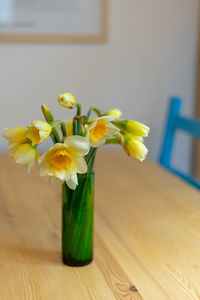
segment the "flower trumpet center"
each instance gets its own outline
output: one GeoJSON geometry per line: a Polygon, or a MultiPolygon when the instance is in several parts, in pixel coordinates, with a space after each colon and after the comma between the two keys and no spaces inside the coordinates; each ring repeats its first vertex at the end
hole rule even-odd
{"type": "Polygon", "coordinates": [[[72,158],[71,157],[67,151],[62,149],[63,150],[58,150],[52,155],[51,160],[51,164],[56,168],[60,170],[60,169],[64,169],[68,167],[72,162],[72,158]]]}
{"type": "Polygon", "coordinates": [[[35,127],[33,125],[32,130],[32,135],[33,135],[35,139],[39,141],[40,139],[40,137],[39,130],[35,127]]]}
{"type": "Polygon", "coordinates": [[[90,131],[90,137],[92,141],[97,142],[102,138],[105,136],[107,129],[107,127],[105,123],[101,122],[97,122],[97,123],[94,128],[93,127],[90,131]]]}

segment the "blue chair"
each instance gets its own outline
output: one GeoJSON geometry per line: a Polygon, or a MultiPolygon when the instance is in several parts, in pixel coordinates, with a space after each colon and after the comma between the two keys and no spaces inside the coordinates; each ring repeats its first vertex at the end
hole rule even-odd
{"type": "Polygon", "coordinates": [[[181,109],[181,105],[182,103],[180,99],[176,98],[172,98],[170,104],[168,115],[168,119],[167,121],[163,144],[162,145],[161,153],[159,161],[160,164],[167,169],[180,177],[200,190],[200,182],[192,176],[186,174],[171,166],[171,160],[174,142],[175,134],[176,130],[182,130],[186,132],[196,138],[200,138],[200,121],[193,119],[182,117],[180,113],[181,109]]]}

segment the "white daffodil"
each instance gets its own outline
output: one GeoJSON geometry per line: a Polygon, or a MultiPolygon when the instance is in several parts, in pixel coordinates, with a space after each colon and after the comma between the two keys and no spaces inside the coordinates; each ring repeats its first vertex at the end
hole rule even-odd
{"type": "Polygon", "coordinates": [[[97,147],[104,144],[106,139],[116,134],[120,129],[115,126],[110,122],[116,118],[112,115],[108,116],[103,116],[90,121],[90,123],[87,128],[87,136],[92,147],[97,147]]]}
{"type": "Polygon", "coordinates": [[[61,143],[56,144],[47,152],[39,159],[40,169],[40,175],[45,177],[46,179],[51,178],[54,184],[62,184],[65,180],[67,184],[71,189],[75,189],[78,182],[77,177],[77,173],[83,174],[87,172],[87,165],[85,161],[84,156],[89,152],[90,146],[87,138],[80,136],[70,136],[65,139],[63,144],[61,143]]]}

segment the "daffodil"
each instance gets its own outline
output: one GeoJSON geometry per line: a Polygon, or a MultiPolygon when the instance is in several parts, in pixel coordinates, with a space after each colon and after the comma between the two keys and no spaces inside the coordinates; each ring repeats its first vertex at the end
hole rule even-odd
{"type": "Polygon", "coordinates": [[[9,142],[9,144],[8,149],[12,149],[14,147],[19,144],[25,143],[27,140],[26,135],[27,131],[28,130],[23,127],[19,126],[14,126],[16,127],[6,128],[5,127],[3,134],[4,138],[6,138],[9,142]]]}
{"type": "Polygon", "coordinates": [[[114,116],[112,115],[108,116],[103,116],[90,121],[89,126],[88,124],[87,136],[92,147],[97,147],[104,144],[106,140],[106,138],[108,138],[116,134],[119,130],[119,129],[110,122],[114,120],[114,116]]]}
{"type": "Polygon", "coordinates": [[[68,108],[72,108],[72,107],[75,103],[76,102],[75,98],[72,94],[68,93],[62,93],[64,94],[60,94],[58,98],[58,101],[61,106],[68,108]]]}
{"type": "Polygon", "coordinates": [[[15,160],[15,162],[19,164],[23,164],[27,166],[28,171],[29,173],[31,169],[38,158],[38,154],[35,148],[29,143],[24,143],[26,144],[19,144],[13,147],[12,149],[11,158],[15,160]]]}
{"type": "Polygon", "coordinates": [[[119,127],[124,134],[130,134],[134,136],[147,137],[150,129],[145,125],[139,122],[131,120],[121,120],[119,121],[114,121],[113,123],[118,127],[119,127]]]}
{"type": "Polygon", "coordinates": [[[43,142],[48,138],[51,133],[52,129],[50,125],[47,123],[39,120],[35,120],[32,124],[28,126],[28,131],[26,135],[26,137],[32,141],[32,144],[33,146],[39,144],[43,142]]]}
{"type": "Polygon", "coordinates": [[[113,110],[109,110],[106,114],[107,115],[113,115],[115,119],[116,120],[120,118],[122,114],[122,112],[118,109],[111,109],[113,110]]]}
{"type": "Polygon", "coordinates": [[[41,167],[40,170],[40,175],[45,177],[47,179],[51,178],[54,184],[63,183],[65,180],[67,184],[71,189],[75,189],[78,183],[77,178],[77,173],[83,174],[87,172],[87,165],[85,161],[84,156],[89,152],[90,146],[87,138],[79,136],[68,136],[64,141],[64,143],[57,143],[51,148],[39,159],[39,163],[41,167]]]}
{"type": "Polygon", "coordinates": [[[123,136],[123,140],[122,145],[124,149],[127,154],[136,158],[141,161],[143,161],[148,153],[148,149],[146,147],[143,143],[141,138],[139,137],[135,137],[123,136]]]}
{"type": "Polygon", "coordinates": [[[20,126],[16,126],[16,127],[9,128],[5,128],[3,134],[4,137],[9,141],[9,145],[8,148],[12,151],[11,154],[11,158],[15,160],[17,162],[15,163],[23,164],[27,165],[28,171],[29,172],[33,166],[35,161],[37,160],[38,156],[36,149],[31,145],[31,141],[26,137],[27,133],[27,129],[24,129],[26,128],[20,126]]]}

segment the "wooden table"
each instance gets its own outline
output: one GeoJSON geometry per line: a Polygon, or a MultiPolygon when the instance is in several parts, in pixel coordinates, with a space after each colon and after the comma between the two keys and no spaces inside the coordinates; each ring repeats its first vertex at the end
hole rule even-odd
{"type": "Polygon", "coordinates": [[[0,300],[37,300],[41,299],[56,300],[82,300],[145,299],[149,300],[174,299],[200,299],[200,193],[177,178],[163,170],[154,163],[148,160],[142,163],[127,157],[120,151],[105,150],[98,153],[96,167],[95,228],[94,262],[86,267],[74,268],[66,266],[61,263],[60,241],[61,235],[61,193],[60,188],[54,188],[47,184],[39,177],[37,168],[33,169],[29,176],[25,171],[25,167],[14,164],[6,155],[0,157],[1,172],[0,183],[1,194],[0,203],[0,300]]]}

